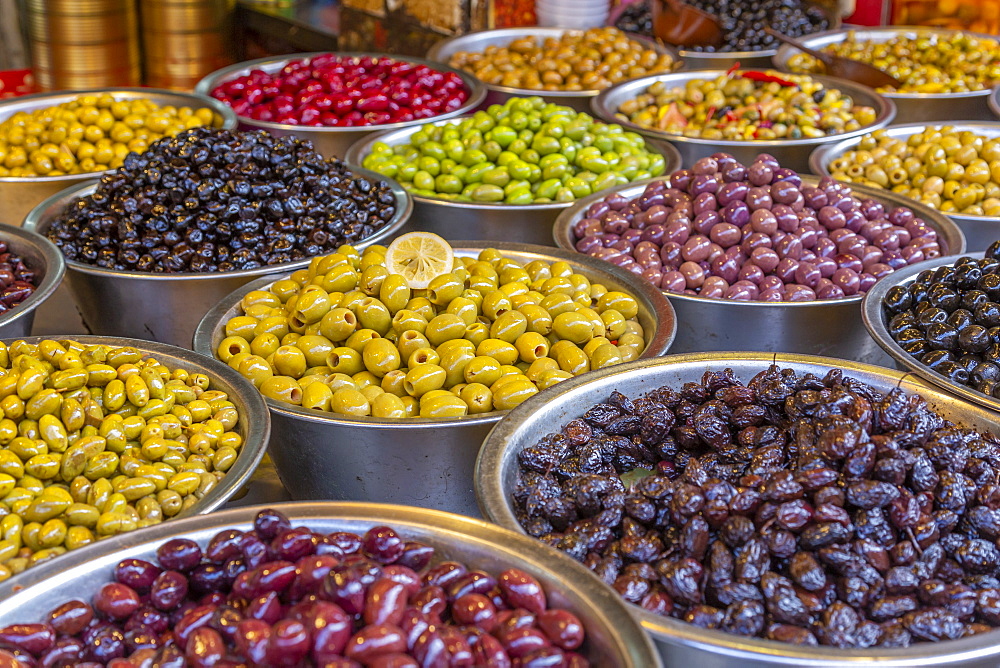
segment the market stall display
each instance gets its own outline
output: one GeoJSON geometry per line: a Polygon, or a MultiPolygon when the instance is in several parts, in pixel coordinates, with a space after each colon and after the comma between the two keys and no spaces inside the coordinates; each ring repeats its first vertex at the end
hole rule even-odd
{"type": "Polygon", "coordinates": [[[51,297],[62,281],[65,270],[65,263],[61,254],[53,244],[36,233],[23,229],[6,226],[0,229],[0,286],[0,338],[24,337],[30,334],[37,309],[51,297]]]}
{"type": "Polygon", "coordinates": [[[146,153],[128,156],[122,168],[96,184],[63,192],[42,203],[27,218],[25,226],[51,238],[67,257],[68,283],[88,327],[96,333],[150,338],[187,346],[201,315],[225,295],[254,278],[307,266],[311,259],[349,242],[362,247],[390,237],[405,223],[411,208],[406,192],[391,180],[335,160],[325,160],[297,137],[275,137],[263,131],[247,133],[195,128],[174,139],[154,144],[146,153]]]}
{"type": "Polygon", "coordinates": [[[508,528],[520,529],[584,561],[628,600],[667,662],[737,661],[757,666],[800,665],[833,666],[872,660],[897,667],[931,660],[937,665],[990,664],[998,650],[993,639],[995,589],[992,528],[986,523],[993,486],[991,464],[975,470],[965,466],[997,448],[995,415],[900,372],[826,358],[737,352],[667,357],[605,369],[552,388],[518,407],[489,435],[477,464],[477,493],[487,517],[508,528]],[[958,438],[969,458],[948,459],[958,438]],[[947,604],[960,594],[975,605],[959,609],[947,604]],[[666,540],[676,547],[663,557],[666,540]]]}
{"type": "Polygon", "coordinates": [[[682,65],[674,50],[651,41],[637,38],[610,27],[594,28],[585,31],[556,28],[531,27],[527,28],[508,28],[470,33],[441,41],[428,52],[428,59],[468,71],[482,81],[489,92],[483,104],[501,104],[511,97],[539,94],[548,102],[569,106],[579,111],[588,112],[590,100],[602,89],[626,79],[678,69],[682,65]]]}
{"type": "Polygon", "coordinates": [[[770,156],[761,156],[747,167],[723,153],[668,176],[584,199],[557,219],[553,232],[557,245],[629,268],[664,290],[678,314],[678,336],[672,349],[676,352],[739,349],[828,355],[874,363],[886,360],[880,348],[868,337],[860,318],[861,295],[880,279],[907,264],[946,254],[965,243],[959,228],[945,216],[889,192],[860,187],[852,191],[841,184],[781,168],[770,156]]]}
{"type": "Polygon", "coordinates": [[[450,240],[506,239],[525,243],[550,244],[550,224],[572,201],[604,188],[665,173],[680,164],[678,152],[667,143],[646,139],[615,124],[601,122],[568,107],[546,103],[540,97],[514,98],[468,117],[383,133],[358,142],[348,151],[346,160],[399,180],[414,198],[414,212],[409,228],[432,232],[450,240]]]}
{"type": "Polygon", "coordinates": [[[0,451],[0,486],[4,515],[0,522],[0,579],[7,579],[33,566],[106,537],[157,524],[168,519],[215,510],[240,489],[260,462],[269,436],[269,418],[263,401],[247,382],[226,366],[179,348],[130,339],[97,337],[57,340],[37,337],[0,342],[3,394],[2,447],[0,451]]]}
{"type": "MultiPolygon", "coordinates": [[[[1000,79],[1000,41],[996,36],[959,31],[922,27],[904,26],[830,31],[803,38],[802,42],[809,47],[859,59],[878,66],[906,84],[898,90],[880,90],[883,95],[897,105],[896,123],[965,120],[986,120],[991,118],[987,103],[990,90],[1000,79]]],[[[816,60],[786,45],[780,48],[773,59],[774,65],[785,71],[807,72],[816,70],[816,60]]]]}
{"type": "Polygon", "coordinates": [[[352,144],[373,132],[407,127],[433,119],[449,118],[469,113],[483,101],[486,91],[482,83],[467,73],[419,58],[357,53],[305,53],[242,62],[213,72],[200,81],[195,92],[213,96],[232,106],[238,115],[240,129],[263,129],[276,136],[293,136],[311,141],[319,153],[327,158],[342,158],[352,144]]]}
{"type": "Polygon", "coordinates": [[[1000,122],[960,122],[955,124],[930,126],[923,123],[891,126],[864,136],[817,148],[809,159],[813,173],[831,176],[837,180],[891,190],[946,213],[964,231],[969,251],[982,251],[1000,236],[1000,228],[995,220],[1000,211],[1000,170],[995,177],[992,166],[1000,156],[1000,122]]]}
{"type": "Polygon", "coordinates": [[[625,82],[604,91],[593,102],[594,113],[605,121],[618,123],[635,132],[674,144],[680,152],[685,166],[722,150],[749,164],[760,152],[774,155],[784,166],[801,171],[808,170],[808,154],[818,146],[835,141],[835,137],[853,137],[887,126],[897,114],[894,104],[868,88],[852,82],[819,76],[802,79],[772,71],[731,69],[727,70],[684,72],[646,77],[625,82]]]}
{"type": "MultiPolygon", "coordinates": [[[[0,592],[7,603],[0,615],[2,626],[30,620],[74,630],[75,612],[87,608],[67,601],[98,596],[94,618],[121,621],[126,605],[105,612],[103,590],[147,589],[143,580],[158,559],[165,569],[158,579],[183,577],[194,593],[223,562],[238,570],[232,596],[250,600],[245,612],[217,601],[210,603],[227,621],[217,625],[203,607],[189,606],[184,625],[174,625],[174,641],[157,642],[163,630],[145,634],[161,655],[176,657],[196,646],[217,649],[216,639],[233,647],[232,631],[242,636],[234,643],[240,651],[297,659],[272,665],[299,665],[306,656],[344,662],[343,654],[363,662],[400,660],[400,652],[418,656],[458,656],[461,661],[494,657],[514,636],[530,638],[515,644],[514,656],[550,657],[576,644],[572,666],[613,665],[625,668],[653,668],[662,665],[649,639],[610,592],[583,567],[517,534],[470,518],[381,504],[303,503],[225,511],[153,528],[137,543],[112,539],[67,558],[80,557],[66,571],[43,566],[28,575],[30,588],[0,592]],[[503,618],[514,617],[506,600],[518,604],[521,631],[501,633],[482,620],[458,626],[442,622],[443,611],[462,596],[489,596],[503,618]],[[268,561],[260,555],[242,560],[236,540],[265,547],[281,541],[285,561],[268,561]],[[271,618],[279,598],[301,598],[316,591],[320,600],[287,608],[288,616],[271,618]],[[288,571],[286,564],[305,560],[309,575],[288,571]],[[387,595],[411,606],[374,603],[387,595]],[[369,611],[356,622],[352,615],[359,607],[369,611]],[[59,608],[56,619],[48,623],[47,612],[59,608]],[[251,573],[264,571],[269,574],[251,582],[251,573]],[[187,643],[182,649],[176,639],[182,634],[187,643]],[[130,584],[112,583],[116,575],[130,584]]],[[[110,644],[123,653],[122,631],[104,633],[120,640],[89,648],[96,653],[110,644]]],[[[132,610],[158,627],[168,615],[132,610]]],[[[215,591],[226,584],[220,582],[210,585],[215,591]]]]}
{"type": "MultiPolygon", "coordinates": [[[[339,399],[351,400],[332,411],[304,407],[305,398],[328,394],[302,371],[302,385],[290,378],[270,381],[282,393],[268,393],[274,423],[270,454],[285,485],[294,498],[332,498],[386,500],[477,515],[471,489],[472,469],[478,444],[507,409],[543,387],[583,370],[633,356],[654,357],[669,349],[676,326],[670,305],[659,291],[629,272],[592,259],[544,247],[494,242],[461,242],[452,251],[462,264],[483,257],[465,270],[431,284],[427,297],[413,297],[391,318],[383,303],[398,306],[407,290],[377,268],[384,261],[374,249],[368,257],[374,271],[362,272],[361,291],[342,291],[351,309],[331,309],[320,319],[306,349],[317,364],[304,360],[339,399]],[[424,417],[364,417],[366,403],[374,414],[377,404],[409,404],[424,417]],[[531,334],[552,334],[552,326],[569,341],[550,343],[531,334]],[[466,320],[476,312],[488,315],[492,325],[466,320]],[[524,329],[520,347],[505,341],[524,329]],[[333,345],[350,329],[355,329],[344,345],[333,345]],[[552,295],[529,294],[536,284],[552,295]],[[599,284],[609,292],[594,295],[590,289],[599,284]],[[629,351],[609,344],[611,335],[629,351]],[[594,335],[600,326],[609,343],[594,335]],[[534,356],[552,359],[528,364],[534,356]],[[586,324],[572,313],[590,316],[586,324]],[[365,324],[384,328],[384,336],[365,324]],[[422,402],[402,398],[424,396],[422,402]],[[626,323],[633,317],[640,327],[626,323]],[[399,403],[383,394],[397,395],[399,403]]],[[[298,290],[298,282],[260,280],[228,296],[204,318],[195,335],[194,350],[206,355],[229,354],[244,347],[230,338],[250,331],[250,319],[255,320],[249,355],[273,337],[261,336],[285,318],[266,316],[252,301],[279,302],[274,293],[289,295],[298,290]],[[244,303],[260,318],[245,317],[244,303]]],[[[263,392],[271,370],[246,355],[228,360],[259,381],[263,392]]],[[[351,281],[357,273],[343,265],[328,268],[326,274],[298,275],[308,282],[351,281]]],[[[271,362],[286,370],[283,359],[300,358],[294,351],[275,352],[271,362]]],[[[315,315],[310,297],[308,319],[315,315]]]]}
{"type": "Polygon", "coordinates": [[[171,136],[195,123],[221,128],[235,128],[236,115],[223,104],[205,96],[148,88],[110,88],[104,89],[34,94],[0,101],[0,222],[10,225],[20,225],[31,209],[45,199],[65,189],[95,178],[116,167],[129,151],[141,151],[161,136],[171,136]]]}

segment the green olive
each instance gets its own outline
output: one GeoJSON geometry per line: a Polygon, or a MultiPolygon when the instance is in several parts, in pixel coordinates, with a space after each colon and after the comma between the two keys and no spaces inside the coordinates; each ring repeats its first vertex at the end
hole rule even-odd
{"type": "Polygon", "coordinates": [[[332,396],[330,402],[331,410],[335,413],[352,416],[366,416],[370,414],[371,410],[370,402],[358,389],[342,388],[335,391],[332,396]]]}
{"type": "Polygon", "coordinates": [[[411,297],[411,291],[405,279],[399,275],[394,274],[386,277],[381,284],[379,292],[379,299],[393,316],[405,308],[411,297]]]}
{"type": "Polygon", "coordinates": [[[409,396],[418,397],[430,391],[439,389],[443,387],[447,376],[445,369],[438,365],[434,364],[424,364],[411,369],[407,372],[404,384],[404,389],[409,396]]]}
{"type": "Polygon", "coordinates": [[[400,354],[395,344],[385,339],[374,339],[365,346],[362,356],[365,369],[380,379],[387,373],[399,369],[401,364],[400,354]]]}
{"type": "Polygon", "coordinates": [[[456,315],[447,313],[443,313],[430,320],[424,333],[432,345],[438,346],[446,341],[463,337],[466,329],[466,324],[461,318],[456,315]]]}
{"type": "Polygon", "coordinates": [[[335,342],[343,342],[358,329],[358,318],[353,312],[346,308],[338,307],[331,310],[324,315],[320,323],[320,333],[329,340],[335,342]]]}

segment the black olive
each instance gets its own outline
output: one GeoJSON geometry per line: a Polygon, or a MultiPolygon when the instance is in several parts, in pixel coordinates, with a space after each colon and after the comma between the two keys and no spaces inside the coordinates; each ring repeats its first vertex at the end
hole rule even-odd
{"type": "Polygon", "coordinates": [[[908,289],[902,286],[897,285],[888,290],[884,299],[883,304],[891,314],[897,314],[910,308],[912,304],[912,297],[908,289]]]}
{"type": "Polygon", "coordinates": [[[921,356],[920,361],[929,367],[935,370],[941,365],[945,363],[957,363],[954,354],[947,350],[939,349],[928,352],[921,356]]]}
{"type": "Polygon", "coordinates": [[[990,362],[984,362],[979,363],[970,373],[970,380],[974,383],[980,383],[984,381],[1000,381],[1000,365],[990,362]]]}
{"type": "Polygon", "coordinates": [[[947,319],[948,313],[941,309],[936,307],[932,307],[926,309],[917,316],[918,325],[925,330],[931,325],[936,323],[943,324],[947,319]]]}
{"type": "Polygon", "coordinates": [[[958,330],[946,323],[940,322],[935,322],[928,326],[926,330],[926,337],[929,345],[932,349],[951,350],[955,348],[958,341],[958,330]]]}
{"type": "Polygon", "coordinates": [[[990,345],[990,336],[987,329],[981,325],[977,324],[969,324],[959,330],[957,343],[959,348],[965,352],[974,353],[980,353],[985,351],[990,345]]]}
{"type": "Polygon", "coordinates": [[[888,329],[892,338],[897,338],[900,333],[910,328],[916,328],[917,321],[913,314],[909,312],[905,312],[894,316],[889,322],[888,329]]]}
{"type": "Polygon", "coordinates": [[[989,301],[980,305],[975,309],[974,316],[977,323],[982,325],[987,328],[1000,325],[1000,304],[994,301],[989,301]]]}
{"type": "Polygon", "coordinates": [[[962,296],[962,307],[972,311],[979,305],[989,301],[989,297],[983,291],[976,289],[972,289],[965,292],[962,296]]]}
{"type": "Polygon", "coordinates": [[[945,321],[960,331],[961,330],[973,323],[973,312],[963,308],[958,308],[951,312],[945,321]]]}
{"type": "Polygon", "coordinates": [[[945,361],[938,365],[934,370],[951,380],[960,384],[967,384],[969,379],[969,372],[962,366],[954,362],[945,361]]]}

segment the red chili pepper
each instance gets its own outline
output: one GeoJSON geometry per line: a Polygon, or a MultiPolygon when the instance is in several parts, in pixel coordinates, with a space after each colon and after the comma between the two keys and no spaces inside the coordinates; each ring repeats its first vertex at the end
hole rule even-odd
{"type": "Polygon", "coordinates": [[[740,61],[736,61],[727,71],[725,75],[730,76],[739,69],[740,65],[740,61]]]}
{"type": "Polygon", "coordinates": [[[799,85],[794,82],[775,75],[769,74],[765,72],[748,70],[740,72],[741,77],[755,81],[766,82],[774,82],[786,87],[793,87],[799,85]]]}
{"type": "Polygon", "coordinates": [[[713,119],[715,114],[717,110],[717,107],[713,106],[707,110],[707,114],[706,115],[707,119],[713,119]]]}

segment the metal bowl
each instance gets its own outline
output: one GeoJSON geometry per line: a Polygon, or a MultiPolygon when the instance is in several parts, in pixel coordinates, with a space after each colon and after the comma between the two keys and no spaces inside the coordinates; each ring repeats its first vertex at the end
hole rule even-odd
{"type": "MultiPolygon", "coordinates": [[[[433,46],[426,55],[429,60],[447,65],[453,55],[459,52],[479,53],[491,46],[507,46],[515,39],[530,37],[542,39],[557,38],[570,31],[564,28],[531,26],[527,27],[505,28],[474,32],[442,40],[433,46]]],[[[548,102],[568,106],[578,111],[589,113],[591,99],[599,93],[600,89],[576,91],[550,91],[510,87],[484,82],[485,87],[489,91],[482,105],[501,104],[512,97],[527,96],[540,96],[548,102]]],[[[644,37],[630,34],[628,38],[641,42],[647,47],[661,53],[669,54],[675,61],[674,70],[680,69],[682,64],[676,50],[644,37]]]]}
{"type": "MultiPolygon", "coordinates": [[[[736,350],[795,353],[835,357],[873,364],[887,364],[891,361],[868,335],[861,320],[861,296],[810,302],[765,302],[728,300],[665,292],[677,314],[678,332],[670,351],[677,353],[736,350]]],[[[851,185],[858,196],[879,201],[890,211],[901,206],[909,207],[935,229],[947,253],[963,253],[965,241],[961,231],[947,216],[889,191],[851,185]]],[[[603,198],[608,191],[581,200],[557,219],[553,229],[553,235],[558,247],[576,252],[572,230],[573,224],[584,216],[590,204],[603,198]]],[[[637,197],[645,189],[645,184],[634,184],[616,191],[629,198],[637,197]]],[[[816,185],[821,177],[801,175],[803,184],[816,185]]]]}
{"type": "MultiPolygon", "coordinates": [[[[509,240],[514,242],[541,245],[552,245],[551,225],[559,214],[571,206],[574,202],[556,202],[522,205],[514,205],[503,203],[481,203],[457,201],[410,194],[415,204],[413,214],[404,232],[415,230],[433,232],[450,241],[481,240],[509,240]]],[[[419,130],[419,126],[392,131],[362,139],[348,150],[345,161],[360,165],[371,150],[374,142],[383,142],[391,146],[408,143],[411,136],[419,130]]],[[[646,148],[661,154],[665,157],[664,173],[668,174],[681,167],[681,156],[675,147],[666,142],[646,138],[646,148]]],[[[445,124],[453,121],[442,121],[434,124],[445,124]]]]}
{"type": "Polygon", "coordinates": [[[34,321],[36,309],[52,296],[61,282],[66,269],[63,255],[54,244],[47,239],[32,231],[10,226],[0,225],[0,239],[6,243],[10,251],[21,257],[27,266],[35,272],[36,288],[28,298],[13,309],[0,314],[0,338],[23,337],[30,334],[34,321]]]}
{"type": "MultiPolygon", "coordinates": [[[[149,88],[104,88],[98,89],[36,94],[0,101],[0,124],[17,112],[29,112],[75,100],[82,95],[90,94],[109,93],[119,100],[148,99],[159,105],[189,106],[196,108],[208,107],[221,116],[223,128],[235,128],[237,123],[236,115],[230,108],[218,101],[204,95],[149,88]]],[[[19,227],[30,211],[45,199],[65,189],[99,177],[103,172],[57,176],[25,177],[0,177],[0,222],[19,227]]]]}
{"type": "MultiPolygon", "coordinates": [[[[946,213],[958,226],[965,236],[969,253],[983,251],[1000,237],[1000,220],[987,216],[946,213]]],[[[860,138],[856,137],[831,144],[823,145],[814,150],[809,159],[810,168],[813,173],[830,177],[829,165],[847,152],[857,148],[860,138]]],[[[993,137],[1000,137],[1000,122],[967,123],[961,122],[956,124],[946,124],[958,131],[970,131],[982,136],[993,137]]],[[[884,129],[885,135],[896,138],[905,138],[923,131],[928,123],[916,123],[903,125],[894,125],[884,129]]]]}
{"type": "MultiPolygon", "coordinates": [[[[196,327],[202,316],[221,299],[234,290],[259,277],[287,273],[308,266],[310,259],[303,259],[290,263],[230,272],[160,274],[118,271],[67,260],[67,283],[87,328],[94,334],[129,337],[158,341],[189,348],[196,327]]],[[[26,218],[24,227],[44,235],[55,218],[74,200],[92,194],[98,184],[91,182],[82,186],[66,190],[43,201],[26,218]]],[[[383,229],[355,245],[359,249],[385,241],[396,235],[406,222],[413,208],[412,202],[406,191],[393,180],[352,165],[351,172],[372,179],[383,180],[390,184],[398,204],[394,217],[383,229]]]]}
{"type": "MultiPolygon", "coordinates": [[[[887,292],[894,286],[910,286],[921,271],[940,267],[953,265],[962,255],[957,254],[923,262],[904,268],[876,284],[874,288],[867,293],[862,303],[862,315],[865,327],[870,335],[892,359],[898,368],[914,373],[929,382],[967,401],[986,407],[993,411],[1000,412],[1000,399],[984,394],[971,387],[954,382],[935,371],[918,359],[906,353],[892,337],[888,330],[886,315],[882,305],[887,292]]],[[[976,253],[975,257],[980,257],[983,253],[976,253]]]]}
{"type": "MultiPolygon", "coordinates": [[[[204,374],[211,379],[211,388],[224,391],[239,413],[239,420],[235,429],[243,438],[243,444],[233,465],[219,481],[217,485],[189,508],[164,522],[171,525],[178,520],[215,511],[243,489],[250,480],[265,453],[269,437],[271,423],[266,404],[253,385],[234,370],[220,362],[176,346],[129,338],[81,335],[65,337],[40,336],[7,338],[2,342],[8,345],[19,339],[34,344],[46,339],[68,339],[87,345],[127,346],[135,348],[145,356],[152,356],[170,369],[182,368],[191,372],[204,374]]],[[[11,592],[31,583],[37,569],[47,569],[52,567],[47,563],[29,569],[0,585],[6,593],[0,595],[0,600],[5,600],[11,592]]],[[[100,541],[99,545],[111,544],[128,545],[137,541],[131,532],[100,541]]],[[[72,564],[74,557],[86,548],[55,558],[57,572],[72,564]]],[[[0,606],[0,614],[7,612],[6,606],[0,606]]],[[[157,530],[163,531],[162,524],[157,530]]]]}
{"type": "Polygon", "coordinates": [[[896,114],[895,105],[871,89],[846,80],[816,75],[811,76],[828,88],[841,90],[852,98],[856,104],[874,107],[877,115],[875,122],[860,129],[840,134],[814,138],[740,141],[691,137],[664,132],[628,121],[617,112],[621,105],[643,93],[654,83],[662,82],[670,86],[683,86],[691,80],[713,79],[726,74],[726,70],[701,70],[649,76],[625,82],[604,90],[592,103],[594,114],[605,121],[616,123],[645,136],[672,142],[680,152],[683,164],[689,166],[699,159],[723,150],[749,165],[759,153],[768,153],[774,156],[782,166],[801,172],[809,170],[808,157],[812,150],[818,146],[848,138],[853,138],[884,127],[891,123],[896,114]]]}
{"type": "Polygon", "coordinates": [[[988,106],[994,117],[1000,118],[1000,86],[997,86],[992,89],[988,98],[988,106]]]}
{"type": "MultiPolygon", "coordinates": [[[[726,51],[708,52],[680,49],[678,53],[684,62],[684,69],[691,70],[727,69],[738,61],[741,67],[749,69],[766,68],[770,66],[771,60],[777,52],[777,48],[755,51],[726,51]]],[[[816,5],[825,12],[832,28],[839,28],[841,24],[839,12],[829,10],[825,5],[817,3],[805,3],[816,5]]],[[[805,39],[809,36],[804,36],[797,39],[805,39]]]]}
{"type": "MultiPolygon", "coordinates": [[[[327,503],[288,503],[269,506],[284,513],[296,527],[302,525],[323,533],[339,531],[362,533],[375,526],[390,525],[407,538],[435,547],[437,560],[458,559],[471,568],[497,572],[508,567],[520,568],[538,579],[547,591],[549,604],[575,613],[584,624],[587,640],[581,649],[592,665],[625,668],[655,668],[662,665],[652,643],[619,597],[583,566],[532,539],[477,520],[441,512],[383,504],[327,503]]],[[[252,529],[254,516],[265,506],[250,506],[153,526],[130,536],[115,536],[76,550],[56,560],[38,565],[13,581],[0,584],[0,625],[40,621],[49,610],[73,598],[89,601],[102,585],[113,580],[114,567],[123,559],[135,558],[156,562],[156,547],[173,538],[189,538],[204,547],[217,532],[227,528],[252,529]]]]}
{"type": "MultiPolygon", "coordinates": [[[[897,387],[922,397],[939,413],[962,426],[997,433],[996,415],[982,408],[954,401],[954,397],[907,373],[824,357],[733,352],[710,354],[673,355],[653,360],[643,360],[607,368],[568,380],[536,395],[510,412],[486,438],[476,465],[476,491],[484,517],[504,527],[524,533],[515,517],[510,502],[516,479],[518,453],[609,396],[614,389],[631,398],[667,384],[678,389],[685,382],[699,382],[706,371],[730,368],[745,383],[772,364],[822,376],[835,368],[884,392],[897,387]]],[[[682,621],[650,613],[636,606],[630,609],[653,638],[666,665],[757,668],[793,667],[826,668],[877,666],[904,668],[940,666],[996,666],[1000,661],[1000,647],[995,633],[936,644],[924,643],[904,649],[839,650],[835,648],[798,646],[700,628],[682,621]]]]}
{"type": "MultiPolygon", "coordinates": [[[[886,92],[880,94],[897,105],[896,123],[903,123],[958,120],[988,120],[992,118],[988,104],[990,89],[980,91],[937,94],[886,92]]],[[[801,39],[803,44],[814,49],[821,49],[828,45],[844,41],[849,33],[854,33],[857,39],[882,43],[898,36],[916,37],[929,34],[951,35],[958,31],[926,27],[906,26],[894,27],[843,29],[821,32],[801,39]]],[[[799,51],[793,47],[783,44],[772,59],[775,67],[786,72],[790,71],[788,64],[790,58],[799,51]]],[[[966,34],[996,42],[997,36],[966,32],[966,34]]]]}
{"type": "MultiPolygon", "coordinates": [[[[244,116],[238,116],[238,128],[244,130],[265,130],[276,136],[295,136],[312,142],[317,152],[327,158],[335,157],[342,158],[352,144],[373,133],[416,125],[421,125],[431,120],[437,120],[469,113],[477,108],[483,101],[487,92],[482,82],[466,72],[416,57],[393,54],[389,56],[394,60],[429,66],[441,71],[454,73],[461,77],[469,94],[465,103],[456,110],[438,115],[432,118],[396,123],[356,127],[305,127],[257,120],[244,116]]],[[[325,52],[311,52],[264,58],[241,62],[212,72],[199,81],[194,90],[207,96],[219,85],[232,79],[249,74],[252,70],[261,70],[269,74],[276,73],[291,61],[325,55],[325,52]]],[[[341,57],[362,57],[385,58],[387,54],[342,52],[332,54],[341,57]]]]}
{"type": "MultiPolygon", "coordinates": [[[[308,409],[266,399],[272,414],[273,431],[269,453],[286,488],[294,499],[325,498],[389,502],[478,515],[472,487],[472,472],[479,444],[505,412],[499,411],[464,417],[440,419],[389,419],[370,417],[349,417],[308,409]]],[[[476,257],[483,248],[497,248],[507,257],[523,262],[565,260],[575,271],[610,288],[635,294],[639,303],[638,319],[648,341],[641,357],[653,357],[664,354],[673,341],[676,325],[673,309],[660,292],[634,274],[595,259],[550,248],[498,242],[464,242],[454,250],[459,257],[476,257]]],[[[228,296],[205,316],[195,333],[194,350],[212,357],[224,335],[224,323],[239,313],[241,296],[252,290],[265,289],[271,279],[261,279],[228,296]]]]}

